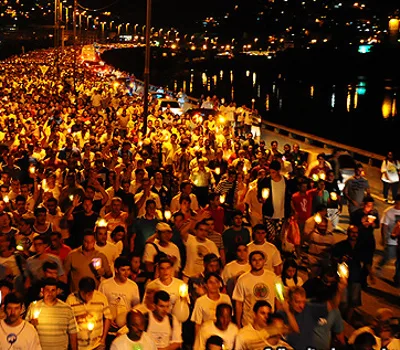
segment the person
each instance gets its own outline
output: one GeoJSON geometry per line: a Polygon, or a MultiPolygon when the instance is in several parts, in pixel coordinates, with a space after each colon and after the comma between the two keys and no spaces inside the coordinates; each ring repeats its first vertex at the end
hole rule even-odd
{"type": "Polygon", "coordinates": [[[186,247],[186,254],[187,258],[185,267],[183,271],[183,275],[188,278],[193,277],[197,275],[202,273],[204,269],[203,263],[203,259],[207,254],[212,253],[216,255],[219,259],[219,254],[218,249],[215,243],[206,238],[208,231],[208,226],[203,220],[195,224],[195,236],[191,235],[186,231],[181,230],[181,236],[184,243],[186,247]]]}
{"type": "Polygon", "coordinates": [[[67,304],[71,306],[76,323],[78,327],[78,345],[79,349],[98,349],[100,350],[105,348],[107,334],[112,320],[112,316],[109,308],[108,301],[105,295],[95,289],[96,287],[96,283],[94,279],[90,277],[83,277],[79,282],[77,291],[69,295],[66,301],[67,304]],[[93,326],[90,335],[88,333],[88,327],[89,323],[93,326]]]}
{"type": "Polygon", "coordinates": [[[335,177],[335,173],[333,170],[329,170],[326,175],[325,188],[329,194],[329,198],[327,206],[327,215],[333,225],[333,229],[341,231],[342,230],[339,226],[339,215],[342,211],[342,202],[341,191],[339,190],[338,183],[335,177]]]}
{"type": "Polygon", "coordinates": [[[267,258],[265,261],[265,265],[264,268],[275,273],[275,274],[279,276],[282,270],[282,261],[280,253],[276,247],[276,246],[270,243],[266,240],[267,232],[265,225],[258,224],[253,227],[252,231],[252,235],[253,241],[248,244],[248,253],[250,254],[254,251],[262,251],[267,258]]]}
{"type": "Polygon", "coordinates": [[[59,257],[63,264],[67,256],[71,250],[71,248],[63,243],[62,236],[60,232],[54,231],[50,234],[50,246],[46,248],[45,252],[59,257]]]}
{"type": "Polygon", "coordinates": [[[313,201],[312,194],[308,190],[308,183],[305,181],[298,181],[298,192],[295,192],[292,196],[292,200],[291,204],[300,230],[301,237],[303,238],[304,234],[304,229],[306,221],[311,217],[312,213],[312,207],[313,201]]]}
{"type": "Polygon", "coordinates": [[[264,269],[266,257],[262,251],[253,251],[249,256],[249,260],[251,267],[250,272],[244,273],[238,279],[233,294],[232,299],[235,300],[235,309],[236,323],[240,328],[249,324],[252,322],[252,309],[255,303],[259,300],[266,300],[271,306],[273,312],[275,304],[275,283],[278,281],[276,275],[272,272],[264,269]]]}
{"type": "Polygon", "coordinates": [[[95,235],[92,230],[88,230],[84,233],[82,246],[71,251],[66,258],[64,265],[65,275],[68,276],[70,288],[72,292],[77,291],[79,280],[83,277],[91,277],[96,280],[98,286],[102,277],[107,278],[111,277],[112,275],[106,256],[95,249],[95,235]]]}
{"type": "MultiPolygon", "coordinates": [[[[395,202],[394,206],[391,206],[384,211],[383,216],[381,222],[381,241],[384,248],[384,254],[382,258],[376,266],[377,274],[381,274],[382,268],[386,265],[388,261],[396,258],[396,252],[398,248],[398,241],[394,238],[391,235],[398,224],[400,220],[400,193],[395,198],[395,202]]],[[[395,267],[395,273],[393,277],[394,282],[397,283],[400,278],[400,264],[397,259],[397,263],[395,267]]]]}
{"type": "Polygon", "coordinates": [[[177,278],[173,277],[174,275],[173,262],[168,257],[164,257],[159,260],[158,265],[158,278],[151,281],[147,284],[144,296],[145,299],[149,290],[161,290],[165,291],[169,294],[170,298],[171,311],[179,297],[179,289],[183,283],[183,281],[177,278]]]}
{"type": "Polygon", "coordinates": [[[43,299],[36,302],[31,303],[27,311],[26,320],[32,323],[35,327],[38,333],[42,349],[55,349],[66,350],[70,349],[74,350],[78,350],[77,335],[77,327],[71,307],[57,298],[57,280],[49,278],[43,281],[43,299]],[[36,312],[40,312],[38,316],[36,312]]]}
{"type": "Polygon", "coordinates": [[[115,276],[102,281],[99,286],[98,290],[107,297],[108,303],[113,316],[114,328],[116,323],[118,323],[118,328],[123,326],[122,322],[117,322],[118,319],[120,314],[126,314],[127,311],[131,309],[136,305],[140,303],[140,296],[138,287],[136,283],[128,278],[130,274],[130,261],[124,257],[118,257],[115,261],[114,265],[115,269],[115,276]]]}
{"type": "Polygon", "coordinates": [[[205,276],[204,281],[204,285],[206,289],[206,294],[198,298],[195,302],[194,307],[191,318],[191,321],[195,323],[195,334],[197,335],[199,331],[202,324],[210,320],[215,320],[216,314],[216,307],[220,304],[225,303],[231,305],[231,301],[228,295],[220,292],[223,286],[223,282],[221,277],[215,273],[210,273],[205,276]]]}
{"type": "Polygon", "coordinates": [[[182,342],[182,328],[181,323],[177,320],[175,316],[170,313],[170,299],[169,294],[165,291],[160,290],[154,293],[154,310],[144,314],[145,318],[145,326],[146,332],[155,342],[158,349],[159,350],[165,349],[172,350],[180,349],[182,342]]]}
{"type": "Polygon", "coordinates": [[[227,293],[231,298],[238,278],[244,273],[251,271],[251,266],[248,259],[248,249],[247,245],[243,243],[239,243],[237,246],[236,253],[237,259],[232,261],[224,266],[221,276],[226,286],[227,293]]]}
{"type": "Polygon", "coordinates": [[[289,217],[291,213],[291,200],[286,178],[280,175],[281,165],[278,161],[274,160],[270,163],[270,176],[263,179],[258,179],[257,190],[258,198],[263,204],[262,208],[264,220],[264,222],[267,226],[269,234],[267,240],[267,241],[280,247],[280,235],[285,219],[289,217]],[[263,196],[263,189],[269,189],[269,196],[265,199],[263,196]]]}
{"type": "Polygon", "coordinates": [[[250,234],[248,229],[243,226],[243,212],[239,210],[235,210],[231,216],[233,225],[227,229],[223,232],[222,237],[225,249],[226,259],[226,264],[232,261],[236,258],[237,250],[237,246],[240,244],[246,244],[250,243],[250,234]]]}
{"type": "Polygon", "coordinates": [[[118,337],[113,341],[111,345],[110,350],[119,350],[134,349],[136,346],[138,349],[153,350],[157,350],[157,346],[150,336],[145,332],[145,318],[141,312],[134,310],[130,310],[127,315],[126,322],[128,329],[128,333],[118,337]]]}
{"type": "Polygon", "coordinates": [[[281,281],[284,286],[286,291],[291,287],[297,286],[301,286],[303,285],[303,281],[302,277],[298,275],[298,264],[297,264],[295,259],[288,257],[283,263],[282,274],[280,277],[281,281]]]}
{"type": "Polygon", "coordinates": [[[208,226],[208,232],[207,237],[210,241],[214,242],[217,247],[219,251],[221,261],[222,265],[225,265],[226,261],[226,257],[224,244],[223,241],[222,234],[216,231],[215,230],[215,219],[211,216],[209,217],[204,219],[204,222],[206,222],[208,226]]]}
{"type": "Polygon", "coordinates": [[[37,331],[36,331],[35,327],[21,317],[23,310],[23,300],[22,296],[16,293],[9,293],[4,298],[3,302],[6,318],[1,320],[0,321],[1,336],[0,337],[0,349],[31,349],[40,350],[42,349],[37,331]]]}
{"type": "Polygon", "coordinates": [[[381,168],[381,179],[383,186],[383,193],[384,199],[386,203],[394,204],[395,199],[398,192],[399,181],[400,163],[395,157],[393,152],[389,151],[386,156],[382,163],[381,168]],[[392,201],[389,202],[389,189],[392,193],[392,201]]]}
{"type": "Polygon", "coordinates": [[[224,343],[222,338],[218,336],[214,335],[212,336],[211,336],[207,339],[205,347],[206,350],[221,350],[225,349],[223,347],[224,343]]]}
{"type": "Polygon", "coordinates": [[[95,236],[96,240],[95,249],[99,252],[105,255],[109,264],[109,267],[113,275],[114,273],[114,264],[119,255],[118,254],[118,250],[115,244],[108,241],[107,237],[108,235],[107,231],[107,227],[97,225],[95,229],[95,236]]]}
{"type": "Polygon", "coordinates": [[[272,311],[272,306],[265,300],[258,300],[252,308],[252,321],[244,327],[240,329],[237,335],[235,346],[235,350],[241,350],[262,349],[266,348],[268,344],[267,341],[268,334],[267,329],[267,324],[269,316],[272,311]]]}
{"type": "Polygon", "coordinates": [[[179,204],[180,202],[180,196],[185,193],[185,194],[189,195],[191,200],[190,203],[190,209],[196,212],[197,211],[199,210],[199,206],[196,195],[192,192],[192,186],[190,182],[191,181],[185,180],[181,182],[180,187],[180,191],[177,195],[173,197],[171,201],[170,208],[171,212],[174,213],[179,210],[180,206],[179,204]]]}
{"type": "Polygon", "coordinates": [[[366,194],[370,196],[370,186],[368,181],[363,175],[363,168],[361,164],[357,164],[354,170],[355,174],[346,181],[345,186],[343,191],[344,195],[348,201],[348,209],[350,215],[357,209],[361,206],[362,201],[366,194]]]}
{"type": "Polygon", "coordinates": [[[232,322],[232,316],[233,310],[231,305],[222,303],[217,306],[216,311],[216,321],[210,320],[204,323],[201,327],[196,338],[193,350],[206,350],[206,345],[207,339],[212,336],[219,336],[223,341],[224,348],[229,349],[233,349],[238,331],[239,331],[238,327],[232,322]]]}

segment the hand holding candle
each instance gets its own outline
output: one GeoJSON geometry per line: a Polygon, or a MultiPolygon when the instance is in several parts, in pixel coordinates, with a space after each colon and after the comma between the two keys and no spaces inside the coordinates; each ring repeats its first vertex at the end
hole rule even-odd
{"type": "Polygon", "coordinates": [[[261,193],[262,197],[264,200],[268,199],[268,198],[270,194],[270,189],[268,188],[263,188],[261,193]]]}
{"type": "Polygon", "coordinates": [[[322,218],[320,214],[318,213],[317,213],[314,218],[315,222],[318,224],[320,224],[322,222],[322,218]]]}
{"type": "Polygon", "coordinates": [[[224,203],[226,198],[226,194],[221,194],[220,197],[220,203],[223,204],[224,203]]]}
{"type": "Polygon", "coordinates": [[[170,210],[165,210],[164,213],[164,217],[166,220],[170,220],[172,216],[172,214],[170,210]]]}
{"type": "Polygon", "coordinates": [[[275,285],[275,290],[277,298],[280,302],[283,302],[284,300],[284,287],[282,283],[280,282],[276,282],[275,285]]]}
{"type": "Polygon", "coordinates": [[[348,265],[345,263],[341,263],[337,265],[339,266],[338,267],[337,272],[340,278],[345,278],[346,280],[349,276],[349,272],[348,265]]]}

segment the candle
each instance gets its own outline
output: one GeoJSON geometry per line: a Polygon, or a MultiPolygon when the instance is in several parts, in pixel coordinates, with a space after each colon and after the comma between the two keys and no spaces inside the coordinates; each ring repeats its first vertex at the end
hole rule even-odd
{"type": "Polygon", "coordinates": [[[87,327],[89,331],[93,331],[93,330],[95,326],[94,322],[90,321],[87,323],[87,327]]]}
{"type": "Polygon", "coordinates": [[[345,263],[340,263],[342,264],[338,264],[338,268],[337,272],[340,278],[348,278],[349,274],[349,272],[348,265],[345,263]]]}
{"type": "Polygon", "coordinates": [[[317,174],[313,174],[312,176],[312,180],[314,181],[318,181],[319,180],[319,176],[317,174]]]}
{"type": "Polygon", "coordinates": [[[16,247],[17,250],[19,251],[23,251],[24,249],[23,245],[21,244],[23,243],[19,243],[16,247]]]}
{"type": "Polygon", "coordinates": [[[320,214],[318,213],[317,213],[314,218],[315,222],[318,224],[320,224],[322,222],[322,218],[320,214]]]}
{"type": "Polygon", "coordinates": [[[284,287],[282,283],[280,282],[276,282],[275,285],[275,289],[278,300],[282,301],[280,302],[284,301],[284,287]]]}
{"type": "Polygon", "coordinates": [[[165,210],[164,213],[164,217],[166,220],[170,220],[172,215],[170,210],[165,210]]]}
{"type": "Polygon", "coordinates": [[[262,198],[265,200],[269,197],[270,193],[270,189],[268,188],[263,188],[262,191],[262,198]]]}
{"type": "Polygon", "coordinates": [[[319,176],[320,179],[325,180],[326,178],[326,174],[325,173],[321,173],[319,176]]]}
{"type": "Polygon", "coordinates": [[[188,296],[188,285],[184,283],[182,283],[179,288],[179,296],[183,298],[184,298],[188,296]]]}
{"type": "Polygon", "coordinates": [[[330,197],[332,201],[336,201],[338,198],[336,193],[335,192],[331,192],[330,195],[330,197]]]}
{"type": "Polygon", "coordinates": [[[69,200],[72,202],[74,198],[75,197],[71,194],[70,196],[69,194],[69,200]]]}
{"type": "Polygon", "coordinates": [[[143,144],[143,142],[141,141],[140,142],[139,140],[138,145],[140,148],[143,144]]]}
{"type": "Polygon", "coordinates": [[[376,220],[376,216],[372,215],[368,215],[368,219],[369,223],[372,223],[376,220]]]}
{"type": "Polygon", "coordinates": [[[215,173],[216,175],[220,175],[221,170],[218,166],[216,169],[215,167],[215,173]]]}
{"type": "Polygon", "coordinates": [[[7,195],[6,194],[3,198],[3,200],[5,203],[9,203],[9,196],[7,195]]]}
{"type": "Polygon", "coordinates": [[[223,204],[224,203],[226,198],[226,194],[221,194],[220,197],[220,203],[223,204]]]}
{"type": "Polygon", "coordinates": [[[243,166],[243,172],[246,173],[247,173],[247,167],[245,166],[243,166]]]}
{"type": "Polygon", "coordinates": [[[37,307],[37,301],[34,301],[33,304],[34,305],[33,308],[33,319],[38,319],[40,315],[41,311],[41,309],[37,307]]]}
{"type": "Polygon", "coordinates": [[[225,123],[225,118],[222,116],[219,117],[219,121],[221,124],[225,123]]]}
{"type": "Polygon", "coordinates": [[[36,167],[32,166],[29,168],[29,172],[32,174],[36,173],[35,172],[35,168],[36,167]]]}
{"type": "Polygon", "coordinates": [[[104,218],[102,218],[98,220],[96,224],[97,227],[107,227],[108,223],[107,222],[104,218]]]}

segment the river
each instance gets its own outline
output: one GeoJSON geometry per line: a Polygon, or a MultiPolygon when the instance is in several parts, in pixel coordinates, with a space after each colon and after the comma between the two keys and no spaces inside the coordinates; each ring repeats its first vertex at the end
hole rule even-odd
{"type": "MultiPolygon", "coordinates": [[[[400,126],[398,91],[400,81],[396,64],[390,69],[391,62],[382,63],[378,54],[374,59],[352,53],[344,55],[338,53],[332,56],[327,53],[316,56],[294,56],[271,59],[256,57],[236,57],[232,59],[213,59],[200,62],[184,62],[181,57],[167,55],[156,52],[151,62],[151,83],[177,91],[181,88],[189,95],[195,97],[216,95],[251,107],[252,100],[264,119],[356,147],[384,155],[390,150],[397,151],[400,126]]],[[[105,59],[119,68],[130,72],[141,78],[143,70],[143,53],[132,50],[116,50],[105,54],[105,59]]]]}

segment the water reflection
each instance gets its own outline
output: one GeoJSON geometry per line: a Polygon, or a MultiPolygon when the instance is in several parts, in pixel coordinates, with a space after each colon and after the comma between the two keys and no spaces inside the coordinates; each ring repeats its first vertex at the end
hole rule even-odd
{"type": "Polygon", "coordinates": [[[385,94],[382,105],[382,115],[384,119],[397,116],[397,97],[396,92],[392,94],[386,91],[385,90],[385,94]]]}

